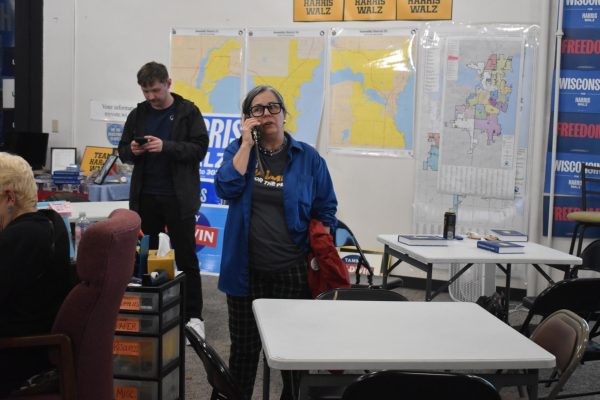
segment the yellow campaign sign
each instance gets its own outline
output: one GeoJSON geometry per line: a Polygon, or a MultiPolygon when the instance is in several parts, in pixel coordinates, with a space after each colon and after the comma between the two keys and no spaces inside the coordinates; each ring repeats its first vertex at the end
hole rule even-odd
{"type": "Polygon", "coordinates": [[[84,153],[82,157],[80,168],[81,172],[89,175],[92,171],[101,169],[104,164],[109,156],[113,154],[114,150],[112,147],[104,147],[86,146],[84,153]]]}
{"type": "Polygon", "coordinates": [[[294,21],[299,22],[335,21],[342,21],[344,9],[344,0],[294,0],[294,21]]]}
{"type": "Polygon", "coordinates": [[[397,0],[397,20],[452,20],[452,0],[397,0]]]}
{"type": "Polygon", "coordinates": [[[365,20],[376,21],[396,20],[396,0],[346,0],[344,8],[344,21],[363,21],[365,20]]]}

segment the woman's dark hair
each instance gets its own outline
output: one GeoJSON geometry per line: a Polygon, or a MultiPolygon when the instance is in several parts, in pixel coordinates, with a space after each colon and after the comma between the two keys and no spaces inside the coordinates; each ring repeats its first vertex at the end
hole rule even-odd
{"type": "Polygon", "coordinates": [[[147,63],[141,67],[137,74],[138,84],[143,87],[151,85],[155,82],[164,83],[168,80],[169,76],[165,65],[153,61],[147,63]]]}
{"type": "Polygon", "coordinates": [[[285,115],[287,112],[283,98],[283,97],[276,89],[271,86],[265,85],[261,85],[255,87],[249,91],[242,103],[242,110],[243,114],[247,116],[250,115],[250,110],[252,103],[253,99],[258,95],[266,91],[270,91],[276,97],[278,102],[281,103],[281,107],[285,115]]]}

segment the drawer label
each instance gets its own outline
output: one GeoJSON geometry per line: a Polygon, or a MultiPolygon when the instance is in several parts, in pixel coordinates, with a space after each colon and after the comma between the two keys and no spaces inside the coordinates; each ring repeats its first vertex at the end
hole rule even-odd
{"type": "Polygon", "coordinates": [[[115,400],[137,400],[139,397],[138,393],[138,389],[136,387],[120,386],[115,386],[115,400]]]}
{"type": "Polygon", "coordinates": [[[140,310],[141,306],[140,301],[140,296],[135,295],[131,295],[125,294],[123,297],[120,308],[123,310],[140,310]]]}
{"type": "Polygon", "coordinates": [[[136,357],[140,355],[140,343],[115,339],[113,343],[113,354],[121,356],[136,356],[136,357]]]}
{"type": "Polygon", "coordinates": [[[125,332],[140,332],[140,320],[136,318],[131,318],[123,317],[119,316],[117,319],[116,326],[115,330],[125,332]]]}

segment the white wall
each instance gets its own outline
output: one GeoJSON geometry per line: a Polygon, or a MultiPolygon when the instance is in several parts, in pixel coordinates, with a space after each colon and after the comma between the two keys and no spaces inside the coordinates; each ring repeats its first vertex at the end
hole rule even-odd
{"type": "MultiPolygon", "coordinates": [[[[383,22],[319,23],[305,24],[293,23],[293,0],[221,0],[216,2],[192,0],[172,0],[167,2],[156,0],[46,0],[44,8],[44,131],[50,131],[52,119],[59,120],[59,133],[52,136],[51,145],[72,145],[82,149],[87,145],[106,145],[106,123],[89,120],[89,100],[106,100],[136,102],[143,100],[134,76],[143,63],[153,60],[169,64],[169,32],[171,27],[210,28],[270,27],[274,28],[297,27],[375,26],[380,27],[420,27],[416,22],[383,22]]],[[[415,165],[414,159],[374,158],[326,153],[326,136],[321,132],[318,148],[328,161],[340,204],[338,216],[350,225],[364,248],[381,249],[375,238],[378,233],[411,232],[415,165]]],[[[453,19],[458,23],[514,23],[537,24],[542,27],[540,52],[535,135],[536,148],[532,158],[535,171],[530,181],[532,203],[540,203],[546,138],[546,77],[547,53],[549,30],[549,0],[454,0],[453,19]]],[[[536,206],[531,213],[532,238],[538,239],[541,228],[541,212],[536,206]]]]}

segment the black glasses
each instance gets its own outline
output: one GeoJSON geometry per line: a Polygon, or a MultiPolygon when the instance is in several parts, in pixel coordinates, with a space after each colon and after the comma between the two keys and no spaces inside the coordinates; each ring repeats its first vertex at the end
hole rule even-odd
{"type": "Polygon", "coordinates": [[[280,103],[270,103],[265,106],[261,105],[256,105],[251,107],[250,110],[250,114],[254,117],[260,117],[264,115],[264,113],[265,109],[269,109],[268,110],[271,115],[279,114],[281,112],[282,108],[282,104],[280,103]]]}

